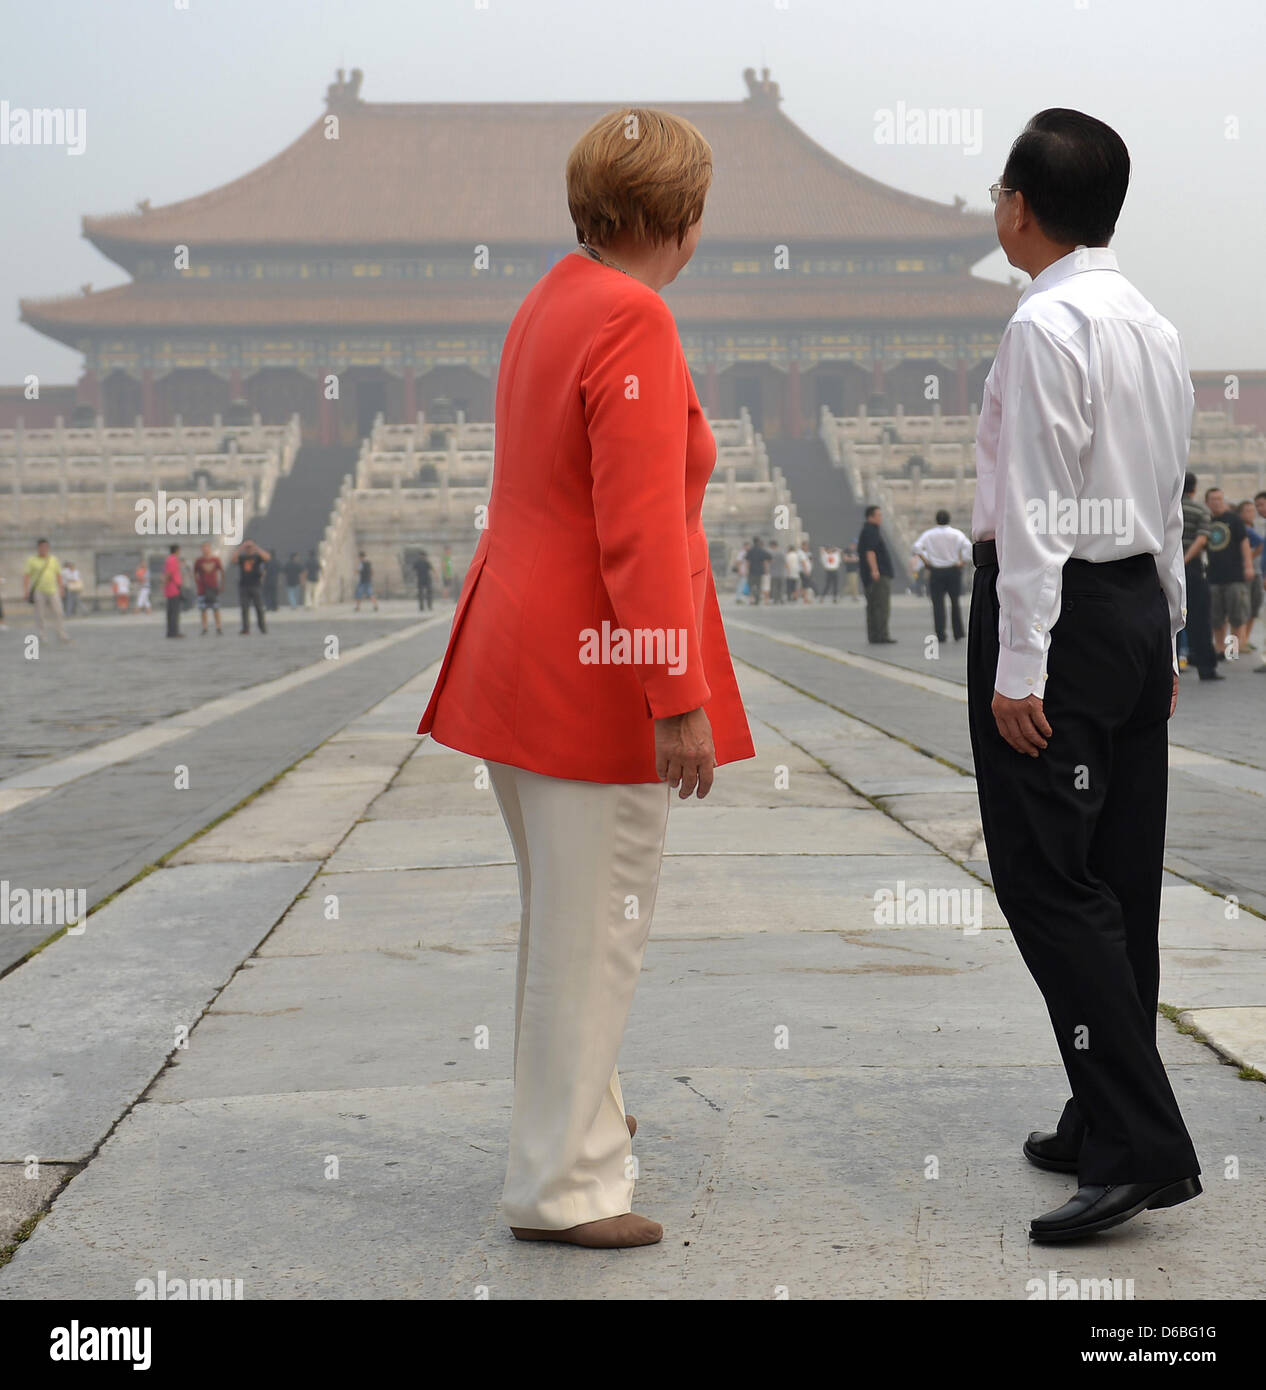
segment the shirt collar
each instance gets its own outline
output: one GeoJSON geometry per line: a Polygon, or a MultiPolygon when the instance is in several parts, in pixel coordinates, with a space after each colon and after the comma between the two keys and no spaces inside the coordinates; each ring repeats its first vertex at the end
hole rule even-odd
{"type": "Polygon", "coordinates": [[[1119,271],[1116,253],[1108,247],[1079,247],[1046,267],[1032,281],[1019,300],[1021,305],[1032,295],[1050,288],[1074,275],[1088,271],[1104,270],[1119,271]]]}

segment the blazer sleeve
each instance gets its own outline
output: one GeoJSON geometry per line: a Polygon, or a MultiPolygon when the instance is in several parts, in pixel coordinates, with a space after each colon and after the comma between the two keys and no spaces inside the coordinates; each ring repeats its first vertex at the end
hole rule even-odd
{"type": "Polygon", "coordinates": [[[581,389],[591,453],[592,494],[602,577],[619,627],[645,644],[644,655],[676,657],[636,665],[652,717],[663,718],[702,707],[710,697],[702,660],[692,592],[686,518],[685,482],[689,401],[684,357],[671,313],[659,297],[650,292],[622,297],[596,335],[581,374],[581,389]],[[656,651],[654,636],[664,634],[656,651]]]}

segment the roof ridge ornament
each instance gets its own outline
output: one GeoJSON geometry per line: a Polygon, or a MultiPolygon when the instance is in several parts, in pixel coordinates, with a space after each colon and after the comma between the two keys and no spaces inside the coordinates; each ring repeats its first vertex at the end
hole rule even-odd
{"type": "Polygon", "coordinates": [[[351,69],[350,79],[345,78],[345,70],[341,68],[336,71],[336,81],[328,85],[325,99],[327,111],[338,109],[345,109],[362,103],[359,94],[363,76],[362,70],[358,68],[351,69]]]}
{"type": "Polygon", "coordinates": [[[757,104],[777,106],[782,101],[779,84],[770,79],[770,69],[766,67],[762,68],[758,77],[755,69],[750,67],[743,71],[743,77],[749,92],[748,101],[757,104]]]}

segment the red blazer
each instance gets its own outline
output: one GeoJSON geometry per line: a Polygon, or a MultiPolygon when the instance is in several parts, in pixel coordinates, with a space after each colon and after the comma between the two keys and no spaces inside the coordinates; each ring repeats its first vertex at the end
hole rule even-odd
{"type": "Polygon", "coordinates": [[[701,517],[702,499],[716,460],[715,438],[702,414],[671,313],[656,291],[611,267],[572,253],[563,257],[529,294],[514,317],[502,353],[497,390],[494,470],[489,514],[459,598],[445,660],[418,731],[462,752],[558,778],[609,783],[656,782],[653,720],[704,706],[712,727],[718,764],[753,756],[754,751],[725,638],[701,517]]]}

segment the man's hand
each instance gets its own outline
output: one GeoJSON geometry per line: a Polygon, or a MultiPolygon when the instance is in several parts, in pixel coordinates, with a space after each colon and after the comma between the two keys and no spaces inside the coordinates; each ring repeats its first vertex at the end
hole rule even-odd
{"type": "Polygon", "coordinates": [[[703,709],[699,708],[688,713],[655,720],[654,725],[657,776],[673,787],[680,787],[680,798],[685,799],[695,792],[701,800],[712,788],[715,765],[715,753],[710,723],[703,709]]]}
{"type": "Polygon", "coordinates": [[[1039,752],[1047,747],[1047,740],[1052,736],[1052,730],[1044,715],[1042,700],[1036,696],[1014,699],[1004,696],[995,690],[991,706],[999,733],[1013,749],[1028,756],[1037,757],[1039,752]]]}
{"type": "Polygon", "coordinates": [[[1179,687],[1179,674],[1174,671],[1171,702],[1168,716],[1172,718],[1175,712],[1178,699],[1179,687]]]}

